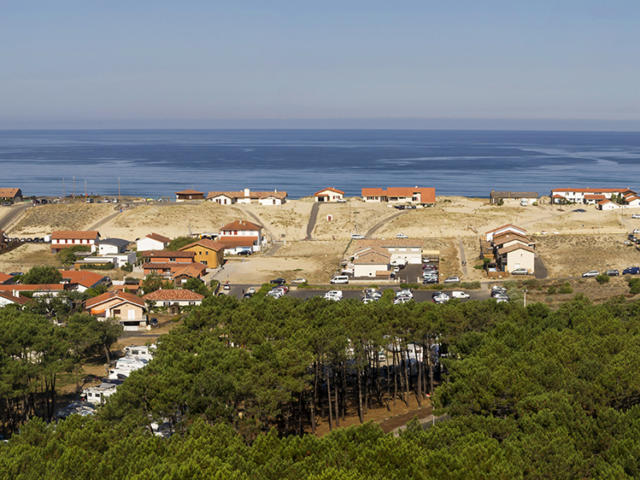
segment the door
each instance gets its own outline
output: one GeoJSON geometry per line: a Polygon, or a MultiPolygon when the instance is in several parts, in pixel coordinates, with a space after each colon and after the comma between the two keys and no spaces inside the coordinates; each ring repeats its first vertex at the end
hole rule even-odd
{"type": "Polygon", "coordinates": [[[136,314],[135,310],[132,309],[128,311],[128,320],[135,320],[136,318],[136,314]]]}

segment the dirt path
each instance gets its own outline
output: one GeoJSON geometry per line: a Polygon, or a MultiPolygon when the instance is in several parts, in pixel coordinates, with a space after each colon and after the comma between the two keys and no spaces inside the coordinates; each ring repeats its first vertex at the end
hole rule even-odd
{"type": "Polygon", "coordinates": [[[312,240],[312,233],[315,227],[319,210],[320,204],[318,201],[312,207],[309,218],[306,230],[306,235],[305,240],[312,240]]]}
{"type": "Polygon", "coordinates": [[[94,224],[87,228],[87,230],[98,230],[99,228],[112,220],[117,216],[118,216],[120,212],[116,210],[116,212],[105,217],[100,220],[94,224]]]}
{"type": "Polygon", "coordinates": [[[465,252],[463,242],[461,238],[459,240],[459,250],[461,266],[462,272],[465,277],[467,274],[467,265],[465,252]]]}
{"type": "Polygon", "coordinates": [[[388,223],[392,220],[408,212],[407,210],[403,210],[390,216],[384,219],[377,223],[368,230],[365,235],[365,238],[369,238],[378,230],[383,226],[388,223]]]}
{"type": "Polygon", "coordinates": [[[546,279],[548,275],[548,273],[547,269],[539,255],[536,255],[534,259],[534,275],[536,279],[546,279]]]}
{"type": "Polygon", "coordinates": [[[8,227],[17,220],[27,209],[30,205],[30,203],[24,203],[16,205],[9,207],[2,207],[7,209],[4,216],[0,220],[0,231],[4,230],[8,230],[8,227]]]}

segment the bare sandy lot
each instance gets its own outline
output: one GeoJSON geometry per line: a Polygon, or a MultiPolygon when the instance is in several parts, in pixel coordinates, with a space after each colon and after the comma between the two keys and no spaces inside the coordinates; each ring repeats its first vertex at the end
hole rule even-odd
{"type": "Polygon", "coordinates": [[[17,271],[25,272],[31,267],[39,265],[50,265],[58,267],[61,266],[54,254],[50,253],[50,247],[46,244],[25,244],[9,252],[0,255],[0,272],[7,273],[17,271]]]}
{"type": "Polygon", "coordinates": [[[55,230],[78,230],[87,229],[103,218],[115,213],[114,205],[106,204],[87,204],[79,203],[50,204],[27,209],[22,217],[8,230],[12,236],[44,236],[55,230]]]}
{"type": "Polygon", "coordinates": [[[316,224],[312,236],[315,239],[322,240],[349,239],[352,233],[365,234],[369,229],[382,220],[398,213],[398,210],[389,207],[385,204],[373,203],[366,203],[356,199],[350,199],[344,203],[330,203],[320,205],[316,224]]]}

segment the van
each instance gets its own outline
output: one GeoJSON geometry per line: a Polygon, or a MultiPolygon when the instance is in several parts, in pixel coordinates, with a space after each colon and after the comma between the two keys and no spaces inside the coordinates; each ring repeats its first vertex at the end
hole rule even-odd
{"type": "Polygon", "coordinates": [[[528,203],[527,199],[521,199],[520,202],[520,206],[524,206],[523,207],[528,205],[528,203]]]}
{"type": "Polygon", "coordinates": [[[330,281],[331,284],[348,284],[349,282],[349,277],[346,275],[335,275],[330,281]]]}

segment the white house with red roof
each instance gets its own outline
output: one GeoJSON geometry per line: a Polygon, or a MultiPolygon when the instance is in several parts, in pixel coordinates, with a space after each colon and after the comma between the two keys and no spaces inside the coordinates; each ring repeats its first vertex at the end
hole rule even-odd
{"type": "Polygon", "coordinates": [[[146,304],[142,298],[127,292],[110,291],[90,299],[85,302],[85,310],[99,319],[108,319],[112,318],[118,321],[123,327],[124,331],[136,331],[146,326],[146,304]]]}
{"type": "Polygon", "coordinates": [[[527,232],[525,229],[512,224],[506,224],[491,230],[485,232],[486,240],[488,242],[493,242],[494,236],[498,236],[504,233],[512,233],[518,235],[522,237],[527,237],[527,232]]]}
{"type": "Polygon", "coordinates": [[[429,187],[390,187],[386,189],[378,188],[362,188],[362,197],[364,202],[386,202],[398,204],[433,205],[436,201],[435,188],[429,187]]]}
{"type": "Polygon", "coordinates": [[[91,252],[95,252],[99,243],[100,237],[100,233],[97,231],[85,231],[66,230],[62,231],[54,231],[51,235],[51,250],[53,254],[65,248],[80,246],[87,247],[91,252]]]}
{"type": "Polygon", "coordinates": [[[279,190],[269,191],[252,191],[248,188],[245,188],[241,191],[213,191],[208,193],[207,200],[221,205],[244,204],[256,203],[262,205],[280,205],[286,202],[287,192],[277,191],[279,190]]]}
{"type": "Polygon", "coordinates": [[[630,193],[636,193],[628,188],[556,188],[551,190],[551,197],[552,203],[560,204],[567,203],[594,204],[598,204],[604,199],[610,200],[612,196],[624,196],[630,193]]]}
{"type": "Polygon", "coordinates": [[[634,192],[629,192],[624,196],[625,206],[629,207],[636,208],[640,207],[640,196],[639,196],[634,192]]]}
{"type": "Polygon", "coordinates": [[[155,233],[151,233],[142,238],[136,240],[136,248],[138,252],[146,251],[163,250],[167,247],[171,240],[171,239],[165,236],[155,233]]]}
{"type": "Polygon", "coordinates": [[[217,240],[225,245],[225,253],[229,253],[233,254],[248,250],[255,252],[260,251],[265,239],[262,234],[262,226],[246,220],[236,220],[222,227],[220,231],[220,235],[217,240]]]}
{"type": "Polygon", "coordinates": [[[4,291],[0,291],[0,308],[9,305],[17,305],[21,307],[25,305],[29,300],[29,298],[18,295],[14,295],[13,293],[4,291]]]}
{"type": "Polygon", "coordinates": [[[612,200],[605,199],[598,202],[597,206],[599,210],[607,211],[608,210],[614,210],[620,208],[620,205],[611,201],[612,200]]]}
{"type": "Polygon", "coordinates": [[[339,202],[344,201],[344,191],[339,190],[333,187],[329,187],[315,193],[314,196],[315,202],[339,202]]]}
{"type": "Polygon", "coordinates": [[[155,307],[173,307],[196,306],[201,304],[205,296],[202,295],[187,289],[160,289],[144,295],[143,300],[155,307]]]}
{"type": "Polygon", "coordinates": [[[60,270],[64,283],[69,285],[71,289],[82,293],[91,288],[94,288],[106,282],[106,277],[100,274],[84,270],[60,270]]]}

